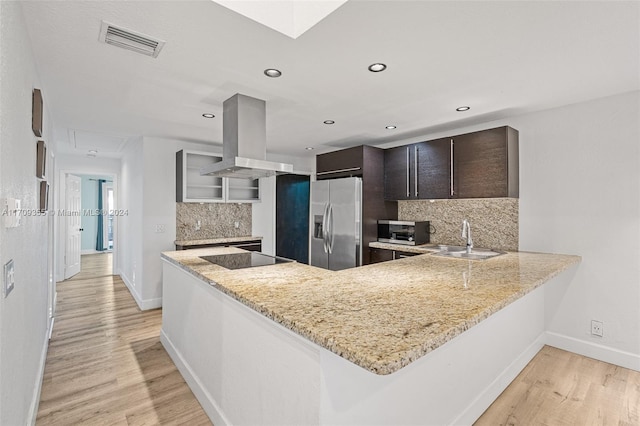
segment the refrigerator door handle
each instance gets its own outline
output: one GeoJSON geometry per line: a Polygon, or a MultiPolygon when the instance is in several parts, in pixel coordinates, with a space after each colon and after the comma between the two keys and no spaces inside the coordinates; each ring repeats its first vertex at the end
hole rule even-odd
{"type": "Polygon", "coordinates": [[[327,219],[328,225],[328,254],[332,254],[334,242],[333,221],[333,206],[329,203],[328,210],[328,221],[327,219]]]}
{"type": "Polygon", "coordinates": [[[323,209],[322,228],[323,248],[325,253],[328,253],[328,234],[327,230],[328,226],[328,210],[329,204],[325,204],[323,209]]]}

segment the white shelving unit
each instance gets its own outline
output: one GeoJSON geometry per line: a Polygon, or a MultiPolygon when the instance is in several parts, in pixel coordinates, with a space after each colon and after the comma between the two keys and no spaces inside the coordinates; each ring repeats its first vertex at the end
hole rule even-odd
{"type": "Polygon", "coordinates": [[[200,169],[205,166],[222,161],[222,156],[206,152],[181,150],[176,153],[176,202],[185,202],[211,203],[216,202],[260,202],[259,180],[214,177],[200,175],[200,169]]]}
{"type": "Polygon", "coordinates": [[[260,200],[259,179],[252,180],[250,179],[224,178],[227,182],[227,201],[232,202],[254,202],[260,200]]]}

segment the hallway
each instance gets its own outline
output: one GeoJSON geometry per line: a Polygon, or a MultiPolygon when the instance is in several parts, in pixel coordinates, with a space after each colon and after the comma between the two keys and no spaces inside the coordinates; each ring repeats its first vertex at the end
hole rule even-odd
{"type": "Polygon", "coordinates": [[[82,269],[80,274],[57,285],[57,313],[52,336],[49,345],[36,425],[105,424],[113,425],[174,424],[207,425],[211,423],[159,341],[162,310],[140,311],[121,279],[111,274],[111,253],[82,256],[82,269]]]}

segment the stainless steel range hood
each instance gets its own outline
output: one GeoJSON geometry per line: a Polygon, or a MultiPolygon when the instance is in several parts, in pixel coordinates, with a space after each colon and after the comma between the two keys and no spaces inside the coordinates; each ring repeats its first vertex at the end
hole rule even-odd
{"type": "Polygon", "coordinates": [[[222,161],[200,169],[200,174],[223,177],[256,179],[281,173],[292,173],[294,167],[290,164],[266,161],[266,101],[239,94],[237,94],[223,102],[223,157],[222,161]]]}

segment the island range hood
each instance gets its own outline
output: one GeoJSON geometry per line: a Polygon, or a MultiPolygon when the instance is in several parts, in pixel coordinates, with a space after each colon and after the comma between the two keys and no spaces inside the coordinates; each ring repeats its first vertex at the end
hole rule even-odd
{"type": "Polygon", "coordinates": [[[243,178],[255,179],[282,173],[292,173],[294,167],[290,164],[266,161],[266,101],[240,94],[236,94],[223,102],[223,157],[222,161],[200,168],[200,174],[222,177],[243,178]]]}

